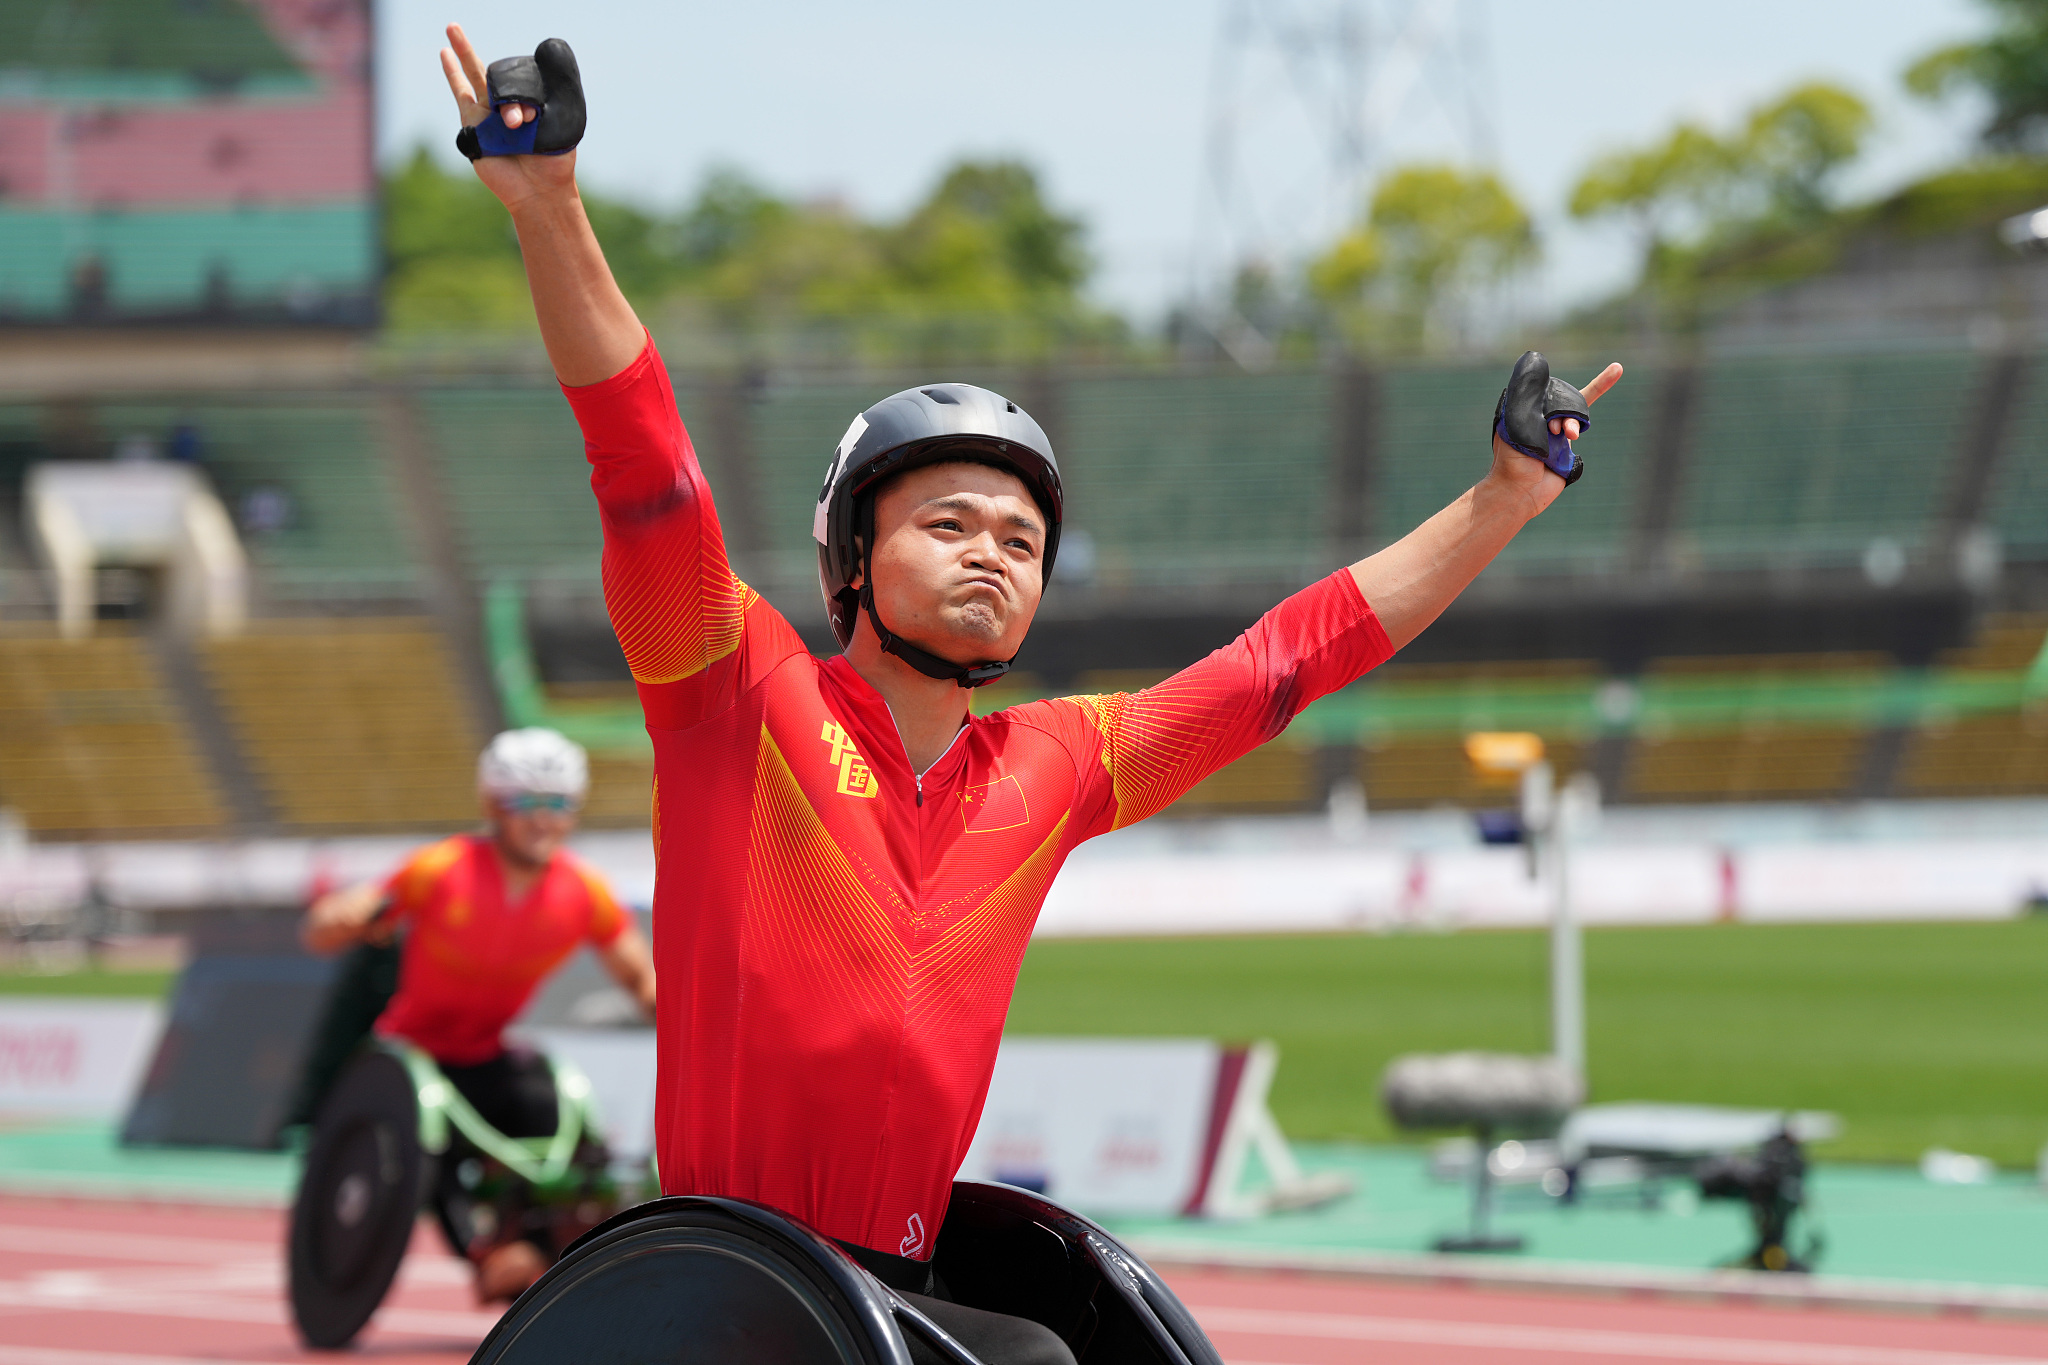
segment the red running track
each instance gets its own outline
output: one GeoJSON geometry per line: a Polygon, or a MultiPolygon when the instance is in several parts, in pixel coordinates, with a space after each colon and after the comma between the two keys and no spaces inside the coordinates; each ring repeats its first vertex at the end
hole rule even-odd
{"type": "MultiPolygon", "coordinates": [[[[1266,1273],[1179,1272],[1168,1275],[1232,1365],[1554,1365],[1573,1360],[1612,1365],[1977,1365],[2048,1364],[2048,1324],[1795,1308],[1731,1306],[1387,1285],[1266,1273]]],[[[282,1213],[0,1197],[0,1365],[256,1365],[311,1359],[294,1338],[282,1294],[282,1213]]],[[[454,1365],[464,1359],[495,1318],[472,1304],[466,1271],[424,1226],[395,1291],[354,1352],[377,1365],[454,1365]]]]}

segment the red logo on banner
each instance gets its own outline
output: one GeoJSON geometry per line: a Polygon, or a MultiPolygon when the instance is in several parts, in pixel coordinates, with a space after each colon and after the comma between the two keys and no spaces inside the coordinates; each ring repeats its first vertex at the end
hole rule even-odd
{"type": "Polygon", "coordinates": [[[0,1027],[0,1084],[26,1087],[70,1085],[76,1078],[82,1049],[78,1032],[73,1028],[57,1026],[20,1029],[0,1027]]]}

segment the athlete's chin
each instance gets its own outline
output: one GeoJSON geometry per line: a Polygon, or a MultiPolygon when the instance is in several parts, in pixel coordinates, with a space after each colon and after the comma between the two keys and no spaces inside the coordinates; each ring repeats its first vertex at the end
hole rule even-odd
{"type": "Polygon", "coordinates": [[[1013,618],[977,602],[949,615],[943,639],[925,647],[936,653],[959,662],[978,663],[1013,655],[1023,633],[1013,618]]]}
{"type": "Polygon", "coordinates": [[[984,601],[974,601],[963,607],[954,621],[955,633],[978,644],[994,644],[1004,636],[1006,622],[992,604],[984,601]]]}

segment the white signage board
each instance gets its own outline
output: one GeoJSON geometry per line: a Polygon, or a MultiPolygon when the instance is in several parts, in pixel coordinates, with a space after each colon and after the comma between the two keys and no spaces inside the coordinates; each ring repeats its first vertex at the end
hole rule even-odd
{"type": "Polygon", "coordinates": [[[979,1127],[959,1173],[962,1179],[1000,1181],[1038,1189],[1057,1201],[1093,1213],[1180,1214],[1200,1187],[1222,1049],[1210,1040],[1004,1039],[979,1127]]]}
{"type": "Polygon", "coordinates": [[[652,1029],[607,1029],[553,1028],[524,1031],[548,1055],[573,1062],[590,1080],[606,1143],[615,1157],[638,1160],[653,1153],[656,1104],[656,1036],[652,1029]]]}
{"type": "Polygon", "coordinates": [[[149,1001],[103,1000],[32,1001],[0,1001],[0,1116],[52,1116],[117,1119],[126,1111],[152,1054],[164,1019],[161,1006],[149,1001]]]}

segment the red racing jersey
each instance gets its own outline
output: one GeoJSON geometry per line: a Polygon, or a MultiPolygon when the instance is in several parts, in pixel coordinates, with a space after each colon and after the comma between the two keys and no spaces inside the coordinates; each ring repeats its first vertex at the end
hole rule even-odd
{"type": "Polygon", "coordinates": [[[1036,701],[972,720],[922,777],[913,773],[885,701],[843,657],[813,658],[789,623],[736,577],[664,367],[651,342],[629,368],[599,384],[564,389],[584,434],[604,531],[603,577],[609,613],[637,683],[654,747],[655,953],[659,981],[657,1149],[664,1190],[751,1198],[795,1214],[832,1237],[915,1259],[929,1258],[955,1175],[976,1130],[1020,962],[1051,880],[1078,843],[1158,812],[1207,775],[1278,734],[1306,704],[1385,660],[1392,647],[1347,570],[1286,599],[1232,644],[1147,691],[1036,701]]]}
{"type": "Polygon", "coordinates": [[[447,1065],[475,1065],[503,1052],[502,1030],[519,1013],[542,980],[583,943],[608,945],[627,927],[625,914],[598,873],[564,850],[557,853],[521,902],[508,903],[499,863],[488,837],[462,834],[420,850],[386,883],[396,918],[408,928],[401,951],[398,989],[374,1027],[379,1034],[405,1038],[447,1065]]]}

